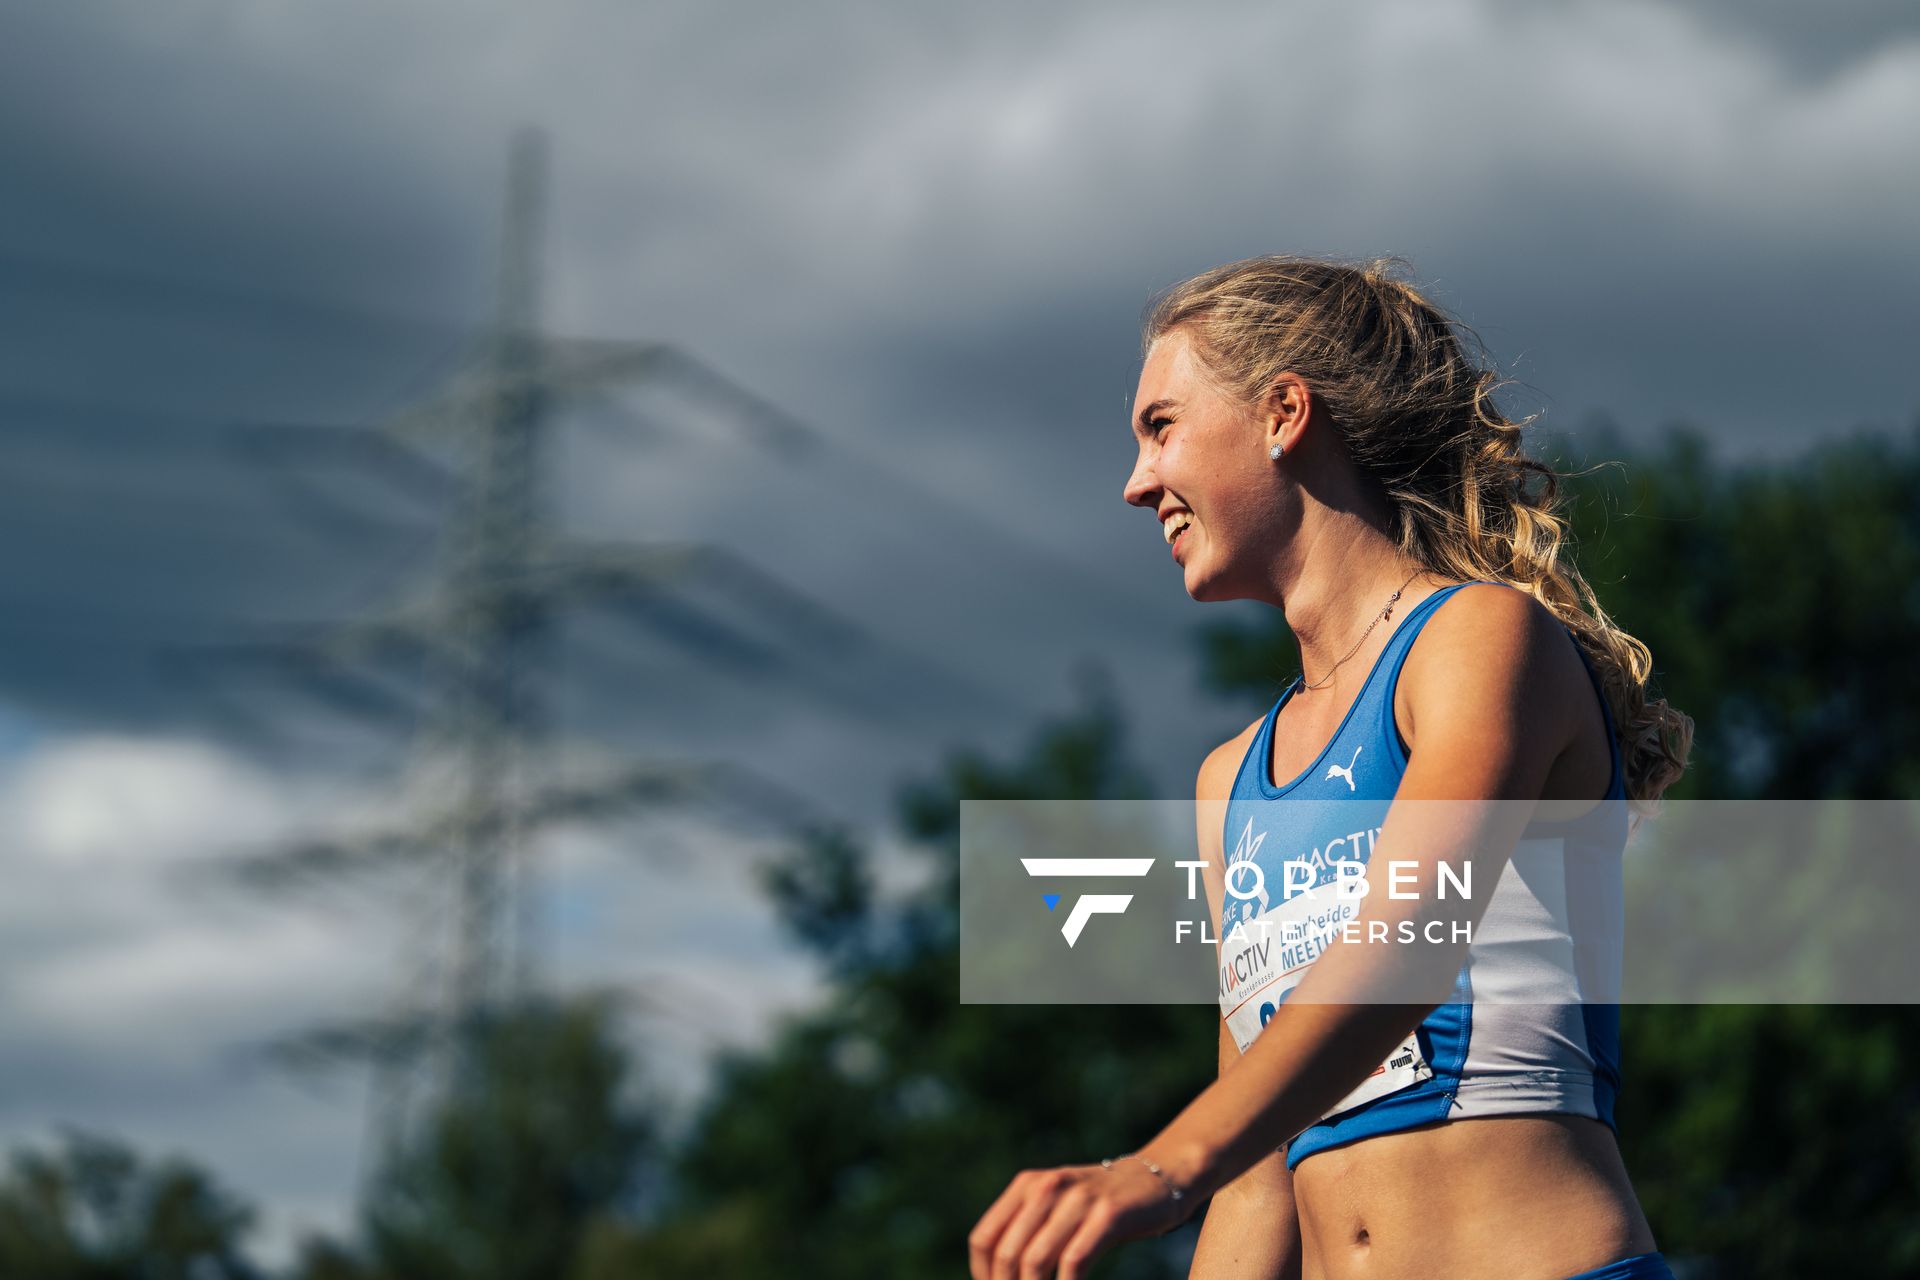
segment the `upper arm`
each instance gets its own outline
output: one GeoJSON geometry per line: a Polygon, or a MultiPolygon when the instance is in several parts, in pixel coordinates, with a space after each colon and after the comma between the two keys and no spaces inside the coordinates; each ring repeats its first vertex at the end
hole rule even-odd
{"type": "MultiPolygon", "coordinates": [[[[1376,847],[1375,857],[1412,866],[1417,878],[1408,887],[1427,906],[1439,911],[1438,862],[1447,862],[1471,884],[1496,885],[1543,793],[1552,766],[1573,740],[1590,697],[1586,675],[1557,617],[1527,594],[1499,585],[1468,585],[1432,614],[1410,651],[1401,672],[1413,738],[1410,754],[1376,847]],[[1432,804],[1428,801],[1514,803],[1432,804]]],[[[1394,912],[1395,903],[1370,895],[1361,915],[1375,920],[1394,912]]],[[[1469,893],[1463,908],[1476,926],[1491,893],[1469,893]]]]}
{"type": "Polygon", "coordinates": [[[1557,617],[1526,593],[1501,585],[1469,584],[1433,613],[1409,652],[1400,676],[1414,742],[1397,795],[1441,799],[1538,801],[1555,760],[1571,745],[1592,700],[1588,678],[1557,617]]]}

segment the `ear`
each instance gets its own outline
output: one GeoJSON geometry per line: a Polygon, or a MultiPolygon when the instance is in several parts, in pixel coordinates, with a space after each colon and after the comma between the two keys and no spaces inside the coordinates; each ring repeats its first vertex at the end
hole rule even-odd
{"type": "Polygon", "coordinates": [[[1259,422],[1264,431],[1266,445],[1282,444],[1290,456],[1302,441],[1312,414],[1314,403],[1310,387],[1294,372],[1282,372],[1271,382],[1257,409],[1259,422]]]}

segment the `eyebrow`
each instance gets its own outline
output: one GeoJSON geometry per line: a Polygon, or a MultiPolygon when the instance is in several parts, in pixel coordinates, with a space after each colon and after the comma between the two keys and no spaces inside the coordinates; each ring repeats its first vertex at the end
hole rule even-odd
{"type": "Polygon", "coordinates": [[[1141,409],[1135,419],[1135,424],[1138,429],[1145,430],[1152,418],[1163,410],[1179,407],[1177,401],[1171,399],[1163,398],[1152,402],[1141,409]]]}

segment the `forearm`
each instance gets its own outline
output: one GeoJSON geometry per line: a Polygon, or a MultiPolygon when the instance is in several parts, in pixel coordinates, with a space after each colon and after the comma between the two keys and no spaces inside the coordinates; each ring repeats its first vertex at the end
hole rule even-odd
{"type": "Polygon", "coordinates": [[[1219,1190],[1208,1204],[1189,1273],[1189,1280],[1300,1280],[1302,1264],[1301,1237],[1291,1178],[1284,1155],[1276,1151],[1219,1190]]]}
{"type": "Polygon", "coordinates": [[[1329,1005],[1288,1003],[1282,1007],[1245,1053],[1236,1069],[1209,1086],[1142,1150],[1193,1196],[1213,1194],[1314,1122],[1371,1072],[1427,1011],[1402,1005],[1329,1005]]]}

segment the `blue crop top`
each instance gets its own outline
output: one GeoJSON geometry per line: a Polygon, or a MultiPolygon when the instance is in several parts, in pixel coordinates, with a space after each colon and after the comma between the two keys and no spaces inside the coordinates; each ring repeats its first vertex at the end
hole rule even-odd
{"type": "MultiPolygon", "coordinates": [[[[1288,1168],[1324,1148],[1431,1123],[1469,1117],[1540,1112],[1579,1113],[1613,1126],[1619,1079],[1619,1006],[1582,997],[1619,991],[1623,918],[1621,857],[1628,833],[1622,761],[1610,710],[1600,697],[1613,759],[1608,793],[1595,809],[1568,822],[1531,821],[1486,906],[1449,1000],[1434,1009],[1372,1075],[1289,1143],[1288,1168]]],[[[1270,710],[1243,759],[1228,802],[1223,844],[1235,893],[1224,895],[1219,1007],[1243,1053],[1318,953],[1262,944],[1259,929],[1237,929],[1273,909],[1268,893],[1240,900],[1257,883],[1281,898],[1284,860],[1305,860],[1322,869],[1326,885],[1342,860],[1366,863],[1409,759],[1392,714],[1399,670],[1421,627],[1464,582],[1432,592],[1400,621],[1332,740],[1307,770],[1279,787],[1271,780],[1273,727],[1298,678],[1270,710]],[[1232,871],[1241,860],[1259,864],[1261,876],[1232,871]]]]}

